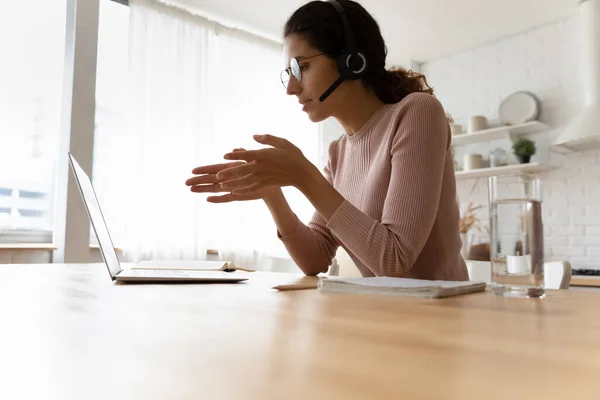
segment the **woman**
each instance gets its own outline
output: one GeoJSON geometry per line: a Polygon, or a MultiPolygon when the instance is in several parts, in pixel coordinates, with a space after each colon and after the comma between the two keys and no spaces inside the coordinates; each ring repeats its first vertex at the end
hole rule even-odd
{"type": "Polygon", "coordinates": [[[450,129],[444,110],[423,76],[402,70],[385,71],[386,47],[377,23],[361,5],[349,0],[334,2],[313,1],[295,11],[284,26],[285,69],[283,82],[288,94],[295,95],[312,122],[319,122],[329,117],[335,117],[347,132],[330,145],[328,163],[323,175],[303,155],[301,151],[287,140],[269,135],[255,135],[255,141],[272,147],[251,151],[236,149],[223,157],[234,162],[195,168],[192,172],[195,176],[186,182],[193,192],[227,192],[223,195],[208,197],[208,201],[216,203],[263,199],[276,223],[279,236],[292,258],[306,275],[315,275],[326,272],[340,245],[348,252],[363,276],[386,276],[448,280],[468,280],[466,266],[460,254],[459,217],[452,155],[450,148],[450,129]],[[285,186],[293,186],[300,190],[315,207],[316,211],[308,226],[299,221],[289,206],[281,189],[285,186]]]}

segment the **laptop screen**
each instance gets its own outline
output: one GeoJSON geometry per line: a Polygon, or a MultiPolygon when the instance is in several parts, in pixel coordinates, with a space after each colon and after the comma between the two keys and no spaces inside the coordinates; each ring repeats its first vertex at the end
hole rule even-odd
{"type": "Polygon", "coordinates": [[[85,205],[100,247],[101,253],[112,277],[113,279],[121,270],[120,264],[115,251],[113,244],[91,181],[89,177],[76,161],[73,156],[69,153],[71,167],[73,171],[85,205]]]}

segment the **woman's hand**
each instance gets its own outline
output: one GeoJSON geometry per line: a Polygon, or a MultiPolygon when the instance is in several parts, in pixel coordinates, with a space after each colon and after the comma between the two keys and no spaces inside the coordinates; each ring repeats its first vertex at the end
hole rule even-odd
{"type": "MultiPolygon", "coordinates": [[[[194,168],[191,173],[198,175],[189,179],[184,183],[191,187],[191,192],[202,193],[221,193],[230,191],[223,189],[216,177],[218,173],[227,169],[241,166],[247,164],[244,162],[233,162],[227,163],[210,165],[194,168]]],[[[214,203],[223,203],[235,201],[244,201],[262,199],[273,198],[279,195],[283,195],[280,188],[275,186],[268,186],[257,190],[241,194],[228,193],[220,196],[208,196],[207,201],[214,203]]],[[[243,149],[235,149],[234,152],[239,151],[246,151],[243,149]]]]}
{"type": "Polygon", "coordinates": [[[313,173],[319,170],[305,158],[300,149],[285,139],[270,135],[255,135],[254,139],[258,142],[273,147],[256,150],[245,150],[241,149],[225,154],[224,158],[228,160],[240,160],[245,162],[228,167],[217,172],[216,179],[220,184],[222,189],[231,191],[233,195],[242,195],[257,192],[269,187],[276,187],[293,186],[301,190],[310,180],[313,173]]]}
{"type": "Polygon", "coordinates": [[[201,193],[215,193],[230,192],[220,196],[211,196],[206,199],[214,203],[262,199],[269,205],[278,204],[286,200],[280,187],[287,186],[294,186],[304,194],[323,218],[328,221],[339,206],[344,200],[343,196],[321,175],[317,168],[307,160],[299,149],[285,139],[269,135],[257,135],[253,138],[258,142],[273,147],[255,150],[236,149],[232,152],[225,155],[227,160],[239,160],[227,163],[196,167],[191,173],[198,175],[187,180],[186,185],[191,186],[191,191],[201,193]]]}

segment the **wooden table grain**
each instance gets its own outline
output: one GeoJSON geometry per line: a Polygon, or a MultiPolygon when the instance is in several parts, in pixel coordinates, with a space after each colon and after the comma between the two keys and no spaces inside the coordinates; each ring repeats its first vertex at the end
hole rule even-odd
{"type": "Polygon", "coordinates": [[[600,293],[577,291],[550,291],[544,300],[522,300],[493,297],[489,292],[438,300],[324,293],[314,290],[277,292],[270,287],[291,280],[288,274],[253,273],[247,283],[202,285],[196,284],[113,284],[102,264],[0,265],[0,377],[0,399],[389,399],[600,399],[600,293]]]}

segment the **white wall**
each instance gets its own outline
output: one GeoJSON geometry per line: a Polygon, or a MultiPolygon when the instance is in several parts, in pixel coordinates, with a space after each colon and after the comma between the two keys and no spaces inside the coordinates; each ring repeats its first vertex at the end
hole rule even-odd
{"type": "MultiPolygon", "coordinates": [[[[498,106],[503,98],[515,91],[526,90],[535,94],[541,100],[541,114],[539,119],[554,128],[551,132],[533,135],[540,152],[532,160],[552,161],[561,167],[541,175],[544,183],[544,197],[545,255],[547,259],[567,259],[577,268],[600,267],[600,168],[599,151],[591,151],[563,157],[549,152],[547,146],[576,114],[583,104],[578,71],[578,19],[574,17],[487,45],[424,64],[422,70],[445,108],[465,128],[469,115],[482,114],[492,121],[498,118],[498,106]]],[[[465,204],[470,201],[487,206],[487,181],[483,179],[478,182],[473,195],[469,194],[476,181],[470,180],[457,182],[461,204],[465,204]]],[[[501,147],[510,152],[510,142],[506,140],[493,143],[456,149],[456,158],[460,165],[463,151],[478,152],[486,155],[495,147],[501,147]]],[[[487,224],[487,212],[481,214],[487,224]]]]}

